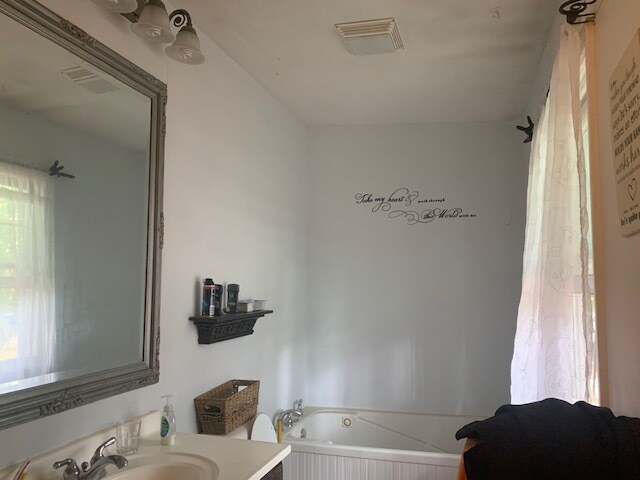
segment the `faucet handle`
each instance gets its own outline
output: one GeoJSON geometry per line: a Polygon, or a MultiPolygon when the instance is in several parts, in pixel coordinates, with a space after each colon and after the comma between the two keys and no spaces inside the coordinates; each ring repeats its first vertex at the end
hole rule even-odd
{"type": "Polygon", "coordinates": [[[69,458],[64,460],[58,461],[53,464],[53,469],[58,469],[66,466],[63,478],[67,480],[72,479],[78,479],[80,475],[80,470],[76,464],[75,460],[69,458]]]}
{"type": "Polygon", "coordinates": [[[294,407],[295,409],[299,409],[302,408],[303,403],[303,399],[297,399],[294,403],[294,407]]]}
{"type": "Polygon", "coordinates": [[[104,450],[109,446],[113,445],[116,441],[116,437],[111,437],[101,444],[98,447],[95,451],[90,461],[90,466],[94,465],[94,463],[104,456],[104,450]]]}
{"type": "Polygon", "coordinates": [[[290,427],[293,425],[293,417],[291,409],[286,411],[282,412],[280,415],[280,419],[282,420],[283,426],[290,427]]]}
{"type": "Polygon", "coordinates": [[[58,469],[64,466],[68,466],[72,468],[77,468],[77,464],[76,464],[75,460],[68,458],[68,459],[57,461],[53,464],[53,469],[58,469]]]}

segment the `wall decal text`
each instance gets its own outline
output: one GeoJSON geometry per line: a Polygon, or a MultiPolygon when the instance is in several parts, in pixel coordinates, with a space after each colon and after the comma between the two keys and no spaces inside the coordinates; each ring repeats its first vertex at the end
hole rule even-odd
{"type": "Polygon", "coordinates": [[[459,207],[449,207],[444,205],[446,199],[442,197],[433,198],[421,197],[419,192],[410,190],[406,188],[398,188],[389,195],[381,195],[370,193],[356,193],[355,198],[356,204],[370,207],[371,213],[385,213],[387,217],[393,219],[400,218],[405,220],[406,224],[411,225],[431,223],[435,221],[448,220],[468,219],[477,217],[475,213],[470,213],[459,207]]]}

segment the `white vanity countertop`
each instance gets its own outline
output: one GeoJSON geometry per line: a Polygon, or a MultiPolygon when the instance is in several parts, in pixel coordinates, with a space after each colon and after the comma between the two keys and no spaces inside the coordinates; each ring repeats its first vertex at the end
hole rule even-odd
{"type": "Polygon", "coordinates": [[[137,456],[143,456],[167,453],[181,453],[200,456],[215,462],[219,472],[216,480],[260,480],[292,451],[289,445],[229,438],[221,436],[177,433],[175,444],[171,446],[159,446],[159,440],[143,439],[140,444],[138,454],[126,458],[133,459],[137,456]]]}
{"type": "MultiPolygon", "coordinates": [[[[132,466],[146,457],[152,458],[168,454],[171,457],[178,454],[199,457],[215,463],[218,470],[217,480],[260,480],[292,451],[289,445],[231,438],[222,436],[182,433],[178,432],[173,446],[160,446],[159,424],[160,412],[154,411],[136,418],[142,420],[138,454],[126,456],[132,466]]],[[[75,440],[51,450],[33,457],[29,469],[28,480],[62,480],[63,471],[52,469],[53,462],[67,458],[74,458],[78,464],[89,459],[97,446],[115,434],[115,427],[110,427],[75,440]]],[[[20,465],[14,465],[0,470],[0,480],[11,480],[20,465]]],[[[125,472],[127,468],[120,470],[109,465],[105,479],[109,480],[109,476],[125,472]]],[[[115,446],[109,446],[104,454],[108,455],[116,453],[115,446]]]]}

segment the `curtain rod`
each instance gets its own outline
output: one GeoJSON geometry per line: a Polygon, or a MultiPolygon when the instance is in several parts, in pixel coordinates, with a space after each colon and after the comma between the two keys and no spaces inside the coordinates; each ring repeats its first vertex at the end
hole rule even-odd
{"type": "Polygon", "coordinates": [[[31,165],[9,158],[5,155],[0,155],[0,163],[11,165],[24,168],[38,171],[46,173],[49,173],[50,170],[39,167],[31,165]]]}
{"type": "Polygon", "coordinates": [[[18,161],[8,158],[4,155],[0,155],[0,163],[2,163],[42,172],[46,173],[50,176],[58,178],[62,177],[74,179],[75,175],[63,172],[64,166],[60,165],[57,160],[47,169],[31,165],[18,161]]]}
{"type": "Polygon", "coordinates": [[[563,15],[565,15],[568,23],[573,25],[578,24],[590,23],[595,22],[596,14],[595,12],[585,13],[589,6],[598,2],[598,0],[568,0],[559,7],[559,12],[563,15]]]}

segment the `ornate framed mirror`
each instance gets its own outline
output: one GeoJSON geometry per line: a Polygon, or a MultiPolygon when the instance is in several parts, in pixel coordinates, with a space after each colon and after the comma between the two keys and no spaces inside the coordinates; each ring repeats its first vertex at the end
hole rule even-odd
{"type": "Polygon", "coordinates": [[[0,54],[0,428],[5,428],[158,382],[159,376],[159,337],[160,273],[163,236],[162,199],[166,85],[116,53],[80,29],[33,0],[0,0],[0,38],[4,46],[0,54]]]}

